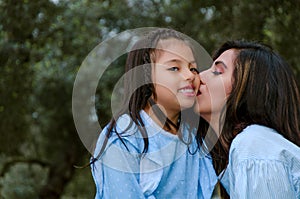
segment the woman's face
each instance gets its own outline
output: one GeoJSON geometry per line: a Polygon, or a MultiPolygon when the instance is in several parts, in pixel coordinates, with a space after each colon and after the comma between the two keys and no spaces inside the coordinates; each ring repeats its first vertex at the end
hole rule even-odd
{"type": "Polygon", "coordinates": [[[209,122],[215,118],[217,121],[219,118],[220,112],[225,104],[226,100],[228,96],[231,92],[232,86],[232,76],[234,69],[234,61],[236,57],[236,49],[230,49],[225,51],[215,60],[210,68],[200,73],[201,80],[201,84],[199,89],[200,93],[197,97],[197,102],[195,106],[195,112],[199,113],[205,120],[209,122]]]}

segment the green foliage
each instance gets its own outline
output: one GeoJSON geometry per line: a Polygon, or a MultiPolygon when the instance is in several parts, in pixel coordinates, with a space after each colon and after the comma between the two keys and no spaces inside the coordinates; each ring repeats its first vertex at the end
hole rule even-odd
{"type": "Polygon", "coordinates": [[[1,65],[0,72],[1,76],[0,85],[1,94],[0,103],[0,111],[3,116],[0,122],[0,130],[3,143],[0,148],[2,152],[11,153],[17,153],[19,147],[25,139],[28,132],[29,125],[28,121],[31,116],[29,111],[28,100],[32,91],[32,78],[34,74],[34,71],[31,65],[33,64],[33,57],[31,53],[31,49],[38,39],[34,35],[35,32],[42,32],[47,30],[47,24],[51,19],[50,11],[53,5],[47,1],[39,1],[39,3],[34,4],[30,4],[26,1],[1,1],[0,8],[1,12],[0,21],[1,21],[0,60],[1,65]]]}
{"type": "MultiPolygon", "coordinates": [[[[299,50],[300,46],[299,12],[300,4],[297,0],[292,0],[280,2],[276,0],[266,1],[232,0],[224,2],[216,0],[191,0],[187,1],[175,0],[137,0],[118,1],[104,0],[100,1],[84,0],[61,0],[57,1],[43,0],[36,1],[22,0],[0,0],[0,131],[1,135],[0,146],[0,197],[9,198],[92,198],[95,192],[95,188],[88,168],[76,171],[73,166],[88,163],[90,155],[80,141],[74,125],[71,109],[73,84],[78,70],[82,62],[91,50],[102,41],[124,30],[148,26],[173,28],[190,36],[201,44],[210,53],[227,39],[238,39],[242,38],[263,41],[273,46],[276,51],[283,55],[292,66],[300,82],[299,50]]],[[[96,107],[99,121],[102,126],[110,119],[111,113],[110,106],[111,92],[116,82],[122,74],[125,59],[125,55],[112,63],[99,82],[96,95],[96,107]]]]}
{"type": "Polygon", "coordinates": [[[298,80],[298,85],[300,85],[300,73],[299,58],[298,53],[299,55],[300,37],[300,32],[299,21],[300,13],[295,11],[291,13],[291,10],[300,10],[300,3],[297,1],[286,1],[282,3],[278,7],[274,7],[271,11],[272,13],[271,17],[268,18],[268,22],[265,29],[269,33],[268,37],[270,42],[274,49],[276,49],[282,56],[286,58],[293,68],[298,80]]]}
{"type": "Polygon", "coordinates": [[[47,177],[47,169],[44,168],[38,165],[22,163],[11,167],[9,171],[4,176],[0,181],[0,184],[2,188],[1,192],[1,196],[4,198],[10,199],[16,198],[31,199],[38,198],[35,191],[41,189],[42,186],[45,185],[47,177]]]}

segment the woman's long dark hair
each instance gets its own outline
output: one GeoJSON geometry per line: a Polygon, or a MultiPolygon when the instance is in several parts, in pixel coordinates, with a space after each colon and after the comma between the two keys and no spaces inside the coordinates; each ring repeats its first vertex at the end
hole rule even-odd
{"type": "MultiPolygon", "coordinates": [[[[220,120],[220,126],[223,126],[218,142],[214,147],[211,153],[216,171],[219,175],[225,169],[228,163],[229,153],[229,149],[233,139],[247,126],[253,124],[259,124],[274,129],[284,137],[295,144],[300,147],[300,101],[299,92],[293,72],[287,63],[276,53],[269,47],[260,43],[243,41],[228,41],[219,48],[213,57],[214,60],[227,50],[232,49],[236,50],[237,56],[234,62],[234,69],[232,79],[232,90],[226,102],[226,108],[222,113],[220,120]]],[[[203,122],[200,126],[199,131],[199,135],[203,136],[207,132],[208,126],[207,122],[203,122]]]]}
{"type": "MultiPolygon", "coordinates": [[[[91,164],[101,156],[104,151],[110,136],[115,133],[127,148],[122,139],[122,132],[117,132],[116,127],[116,123],[119,117],[124,114],[128,114],[131,119],[131,123],[127,128],[134,124],[136,125],[142,135],[144,142],[144,147],[142,151],[142,154],[146,153],[148,149],[149,143],[147,132],[144,127],[144,123],[139,112],[144,109],[147,104],[151,105],[156,116],[162,121],[166,121],[164,125],[165,129],[171,129],[171,125],[177,130],[179,130],[179,124],[175,124],[169,120],[159,108],[155,106],[156,96],[154,86],[151,80],[151,63],[155,62],[155,51],[159,41],[174,38],[183,41],[190,46],[189,41],[180,33],[174,30],[168,29],[159,29],[150,33],[145,37],[136,42],[132,49],[128,54],[125,67],[125,72],[132,71],[124,78],[124,95],[122,108],[117,115],[113,116],[109,123],[105,139],[103,144],[101,147],[99,154],[95,154],[91,164]],[[138,67],[142,67],[142,70],[132,70],[138,67]]],[[[178,137],[183,141],[182,135],[180,131],[178,131],[178,137]]]]}

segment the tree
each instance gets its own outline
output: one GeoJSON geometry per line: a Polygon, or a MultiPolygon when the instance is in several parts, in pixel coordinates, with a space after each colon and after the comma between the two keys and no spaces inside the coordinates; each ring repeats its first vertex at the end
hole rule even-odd
{"type": "MultiPolygon", "coordinates": [[[[100,1],[84,0],[61,0],[57,1],[43,0],[38,1],[18,0],[0,0],[0,113],[1,117],[0,124],[1,139],[0,144],[0,196],[7,198],[86,198],[93,197],[94,187],[89,168],[83,169],[74,169],[74,165],[82,165],[89,162],[90,155],[81,142],[75,128],[71,112],[72,90],[76,74],[82,62],[91,50],[102,41],[125,30],[142,27],[163,27],[172,28],[190,36],[201,44],[210,53],[227,39],[247,39],[263,41],[268,44],[285,57],[292,66],[298,78],[300,85],[300,70],[298,53],[300,46],[300,30],[298,24],[300,4],[295,0],[280,2],[276,0],[268,1],[230,0],[225,3],[220,1],[192,0],[188,1],[172,0],[115,1],[107,0],[100,1]]],[[[122,75],[125,55],[114,62],[105,73],[98,86],[96,97],[96,107],[99,120],[102,126],[108,122],[111,116],[110,103],[112,90],[118,78],[122,75]]]]}

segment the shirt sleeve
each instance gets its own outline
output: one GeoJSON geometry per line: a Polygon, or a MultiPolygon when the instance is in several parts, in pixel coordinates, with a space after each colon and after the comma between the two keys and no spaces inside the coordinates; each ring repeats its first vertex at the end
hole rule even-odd
{"type": "Polygon", "coordinates": [[[91,166],[92,170],[92,174],[95,182],[96,188],[96,199],[105,198],[122,198],[126,199],[137,198],[145,198],[143,193],[139,184],[139,154],[136,148],[129,139],[123,138],[124,145],[118,137],[111,142],[109,144],[107,148],[101,158],[94,162],[91,166]]]}
{"type": "Polygon", "coordinates": [[[217,184],[218,179],[214,170],[211,158],[208,154],[204,155],[205,154],[200,154],[199,165],[199,186],[200,190],[198,192],[198,198],[210,199],[213,193],[215,185],[217,184]]]}
{"type": "Polygon", "coordinates": [[[293,186],[291,177],[289,169],[285,166],[283,162],[272,160],[264,160],[248,159],[238,162],[233,162],[231,166],[227,168],[228,170],[229,184],[228,191],[231,199],[244,198],[269,199],[292,198],[296,198],[295,191],[293,190],[293,186]]]}

